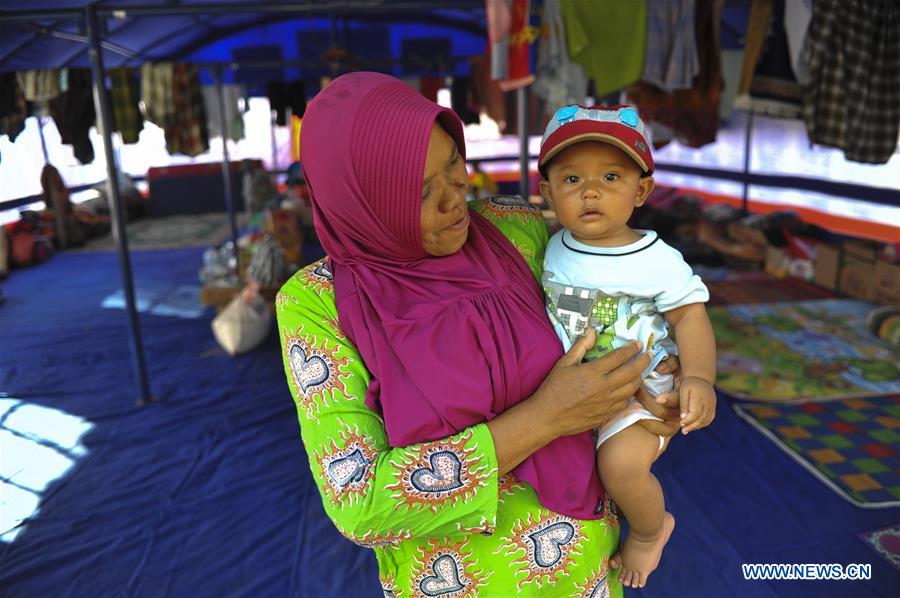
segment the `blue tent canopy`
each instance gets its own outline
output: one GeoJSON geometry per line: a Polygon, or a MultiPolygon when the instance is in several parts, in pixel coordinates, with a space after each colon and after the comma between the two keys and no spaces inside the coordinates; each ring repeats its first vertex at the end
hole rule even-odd
{"type": "MultiPolygon", "coordinates": [[[[405,30],[403,35],[415,38],[415,28],[422,31],[422,37],[432,34],[435,27],[442,29],[445,36],[452,37],[450,47],[455,55],[470,55],[484,50],[485,20],[483,0],[450,0],[438,2],[394,0],[351,2],[292,2],[275,1],[251,4],[227,0],[212,3],[187,0],[148,2],[144,0],[105,0],[94,3],[76,0],[11,1],[3,3],[0,18],[0,71],[62,67],[83,67],[91,65],[82,15],[86,6],[95,5],[99,18],[99,31],[106,67],[112,67],[165,59],[190,60],[198,50],[216,47],[227,50],[228,44],[217,43],[256,30],[265,25],[290,24],[293,32],[326,34],[312,36],[326,43],[321,52],[333,43],[352,46],[386,32],[389,44],[381,47],[389,53],[382,56],[359,56],[362,66],[384,64],[385,60],[401,60],[397,30],[405,30]]],[[[257,35],[260,44],[278,44],[284,47],[284,60],[297,61],[305,58],[296,33],[280,39],[257,35]]],[[[234,57],[224,52],[212,58],[206,51],[206,60],[230,61],[234,57]]]]}

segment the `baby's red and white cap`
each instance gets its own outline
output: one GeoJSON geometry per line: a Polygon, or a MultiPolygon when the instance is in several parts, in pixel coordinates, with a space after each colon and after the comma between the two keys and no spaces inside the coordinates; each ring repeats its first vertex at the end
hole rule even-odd
{"type": "Polygon", "coordinates": [[[546,174],[544,168],[554,156],[567,147],[583,141],[599,141],[613,144],[634,159],[645,176],[653,173],[654,165],[652,155],[646,137],[646,126],[632,106],[620,105],[611,107],[599,106],[586,107],[579,105],[569,105],[558,109],[548,124],[541,142],[538,165],[542,172],[546,174]]]}

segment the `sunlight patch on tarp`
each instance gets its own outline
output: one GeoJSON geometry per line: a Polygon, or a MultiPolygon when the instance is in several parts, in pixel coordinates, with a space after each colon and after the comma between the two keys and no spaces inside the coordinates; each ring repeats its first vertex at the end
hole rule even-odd
{"type": "Polygon", "coordinates": [[[11,543],[24,528],[28,520],[37,515],[42,496],[51,483],[67,474],[78,461],[88,454],[81,439],[93,428],[94,424],[82,418],[51,408],[15,399],[3,398],[0,402],[0,541],[11,543]]]}
{"type": "MultiPolygon", "coordinates": [[[[171,316],[189,319],[199,318],[207,308],[200,303],[200,286],[182,285],[174,288],[136,288],[135,293],[136,308],[138,312],[161,316],[171,316]]],[[[120,289],[103,299],[101,307],[111,309],[125,309],[124,292],[120,289]]]]}

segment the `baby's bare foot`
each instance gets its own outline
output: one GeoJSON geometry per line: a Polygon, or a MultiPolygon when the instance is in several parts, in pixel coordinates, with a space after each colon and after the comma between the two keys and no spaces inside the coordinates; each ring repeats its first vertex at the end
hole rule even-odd
{"type": "Polygon", "coordinates": [[[615,569],[620,565],[619,579],[623,586],[637,588],[644,587],[650,574],[657,568],[664,546],[668,541],[674,528],[674,517],[666,511],[660,530],[653,536],[648,538],[641,538],[632,533],[629,534],[620,553],[610,560],[610,566],[615,569]]]}

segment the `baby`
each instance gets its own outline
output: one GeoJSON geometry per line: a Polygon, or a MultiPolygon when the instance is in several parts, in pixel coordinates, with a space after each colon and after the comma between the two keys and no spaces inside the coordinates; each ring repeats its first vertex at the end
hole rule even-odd
{"type": "MultiPolygon", "coordinates": [[[[676,250],[664,243],[654,231],[630,229],[627,223],[635,207],[643,205],[654,187],[652,156],[637,111],[627,106],[586,108],[572,104],[559,109],[549,123],[543,137],[539,156],[540,190],[564,228],[550,239],[545,255],[543,281],[549,316],[567,352],[578,338],[594,329],[597,341],[585,358],[591,360],[629,342],[639,341],[653,359],[643,374],[645,391],[653,396],[673,390],[674,376],[653,371],[670,354],[679,354],[683,376],[679,391],[681,431],[685,434],[709,425],[715,414],[715,339],[704,305],[709,292],[676,250]]],[[[666,511],[661,488],[650,467],[666,447],[668,441],[635,423],[657,419],[633,398],[622,412],[597,431],[597,467],[604,487],[629,522],[629,533],[621,552],[610,565],[621,568],[618,579],[626,586],[643,588],[674,528],[674,518],[666,511]]]]}

